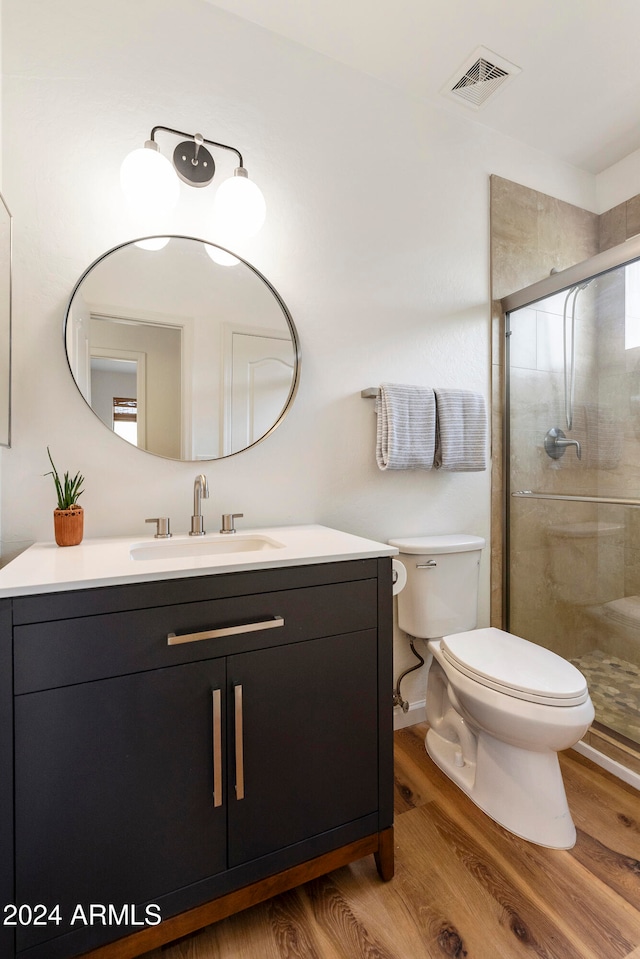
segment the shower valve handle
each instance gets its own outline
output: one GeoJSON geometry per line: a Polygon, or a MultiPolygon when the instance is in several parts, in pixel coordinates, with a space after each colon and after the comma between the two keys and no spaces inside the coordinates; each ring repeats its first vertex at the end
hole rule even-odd
{"type": "Polygon", "coordinates": [[[581,461],[581,446],[578,440],[570,439],[561,439],[556,444],[562,448],[566,448],[570,446],[575,446],[576,449],[577,459],[581,461]]]}
{"type": "Polygon", "coordinates": [[[544,441],[544,446],[545,450],[550,457],[554,459],[559,459],[564,453],[567,447],[571,446],[575,447],[578,460],[581,460],[581,446],[580,442],[574,439],[567,439],[563,431],[559,428],[553,427],[546,433],[544,441]]]}

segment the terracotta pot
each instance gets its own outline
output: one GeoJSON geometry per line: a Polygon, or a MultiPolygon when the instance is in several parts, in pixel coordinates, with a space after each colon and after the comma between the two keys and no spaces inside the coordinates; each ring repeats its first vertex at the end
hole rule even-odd
{"type": "Polygon", "coordinates": [[[80,544],[83,538],[83,528],[84,514],[83,507],[79,506],[75,506],[65,510],[57,509],[54,510],[54,527],[55,539],[58,546],[72,546],[80,544]]]}

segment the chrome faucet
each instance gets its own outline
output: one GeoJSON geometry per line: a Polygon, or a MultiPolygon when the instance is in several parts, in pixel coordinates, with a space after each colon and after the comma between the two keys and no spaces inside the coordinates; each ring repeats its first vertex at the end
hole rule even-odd
{"type": "Polygon", "coordinates": [[[201,498],[209,498],[209,489],[207,480],[205,474],[200,474],[195,478],[194,485],[194,512],[191,518],[191,529],[189,535],[194,536],[206,535],[203,526],[203,519],[201,509],[201,498]]]}

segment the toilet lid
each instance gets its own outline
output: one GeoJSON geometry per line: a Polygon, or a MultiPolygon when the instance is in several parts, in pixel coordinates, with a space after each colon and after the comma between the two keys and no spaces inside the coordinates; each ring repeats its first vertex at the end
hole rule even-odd
{"type": "Polygon", "coordinates": [[[469,534],[440,534],[398,538],[389,540],[389,544],[396,547],[403,553],[431,555],[449,553],[456,553],[483,549],[486,542],[484,538],[469,534]]]}
{"type": "Polygon", "coordinates": [[[589,695],[585,678],[576,667],[551,651],[514,635],[493,627],[464,632],[444,637],[441,641],[440,647],[445,659],[463,673],[478,682],[519,699],[559,706],[576,705],[585,701],[589,695]]]}

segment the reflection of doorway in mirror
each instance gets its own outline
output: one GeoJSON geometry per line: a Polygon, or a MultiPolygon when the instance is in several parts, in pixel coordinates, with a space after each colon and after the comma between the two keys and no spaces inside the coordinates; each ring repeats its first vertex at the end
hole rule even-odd
{"type": "Polygon", "coordinates": [[[292,341],[280,331],[236,327],[227,331],[225,350],[223,455],[235,452],[253,444],[266,434],[279,419],[287,403],[293,381],[295,357],[292,341]]]}
{"type": "Polygon", "coordinates": [[[141,352],[92,347],[90,361],[90,396],[92,409],[108,427],[134,445],[145,448],[146,434],[146,355],[141,352]],[[115,397],[129,397],[136,402],[135,431],[130,428],[122,417],[116,418],[114,403],[115,397]]]}
{"type": "Polygon", "coordinates": [[[110,422],[96,408],[92,377],[91,405],[100,418],[114,429],[110,403],[114,396],[136,396],[138,401],[138,417],[137,446],[153,453],[177,459],[181,458],[183,443],[183,413],[185,406],[183,399],[183,328],[175,323],[135,317],[131,314],[125,316],[91,311],[91,356],[130,358],[137,360],[137,387],[114,386],[108,395],[110,422]]]}

